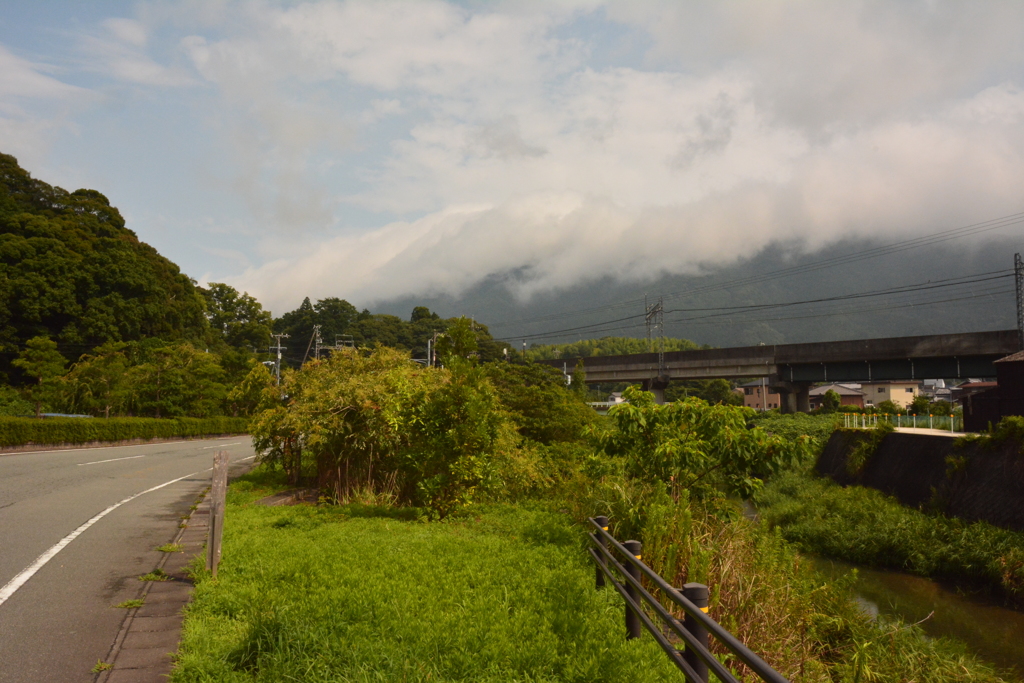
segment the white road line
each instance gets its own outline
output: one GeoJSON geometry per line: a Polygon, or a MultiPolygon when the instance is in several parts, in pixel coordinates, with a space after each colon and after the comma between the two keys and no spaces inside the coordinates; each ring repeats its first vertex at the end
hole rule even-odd
{"type": "MultiPolygon", "coordinates": [[[[85,531],[105,516],[119,507],[147,493],[155,491],[200,473],[210,471],[213,467],[194,472],[142,491],[126,498],[108,507],[84,523],[38,557],[31,565],[21,572],[0,589],[0,606],[59,552],[85,531]]],[[[255,455],[240,459],[236,462],[252,459],[255,455]]]]}
{"type": "Polygon", "coordinates": [[[236,442],[234,443],[227,444],[223,444],[212,446],[202,448],[205,449],[203,450],[214,448],[221,448],[229,446],[238,445],[239,445],[243,442],[236,442]]]}
{"type": "Polygon", "coordinates": [[[82,466],[86,465],[97,464],[123,460],[140,458],[147,457],[144,455],[138,455],[136,456],[131,456],[120,458],[111,459],[91,462],[85,463],[79,463],[78,466],[82,466]]]}

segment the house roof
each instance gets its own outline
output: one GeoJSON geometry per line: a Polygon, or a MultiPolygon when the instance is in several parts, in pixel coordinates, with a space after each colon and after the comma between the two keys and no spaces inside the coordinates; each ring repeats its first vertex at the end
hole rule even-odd
{"type": "Polygon", "coordinates": [[[1024,350],[1018,352],[997,360],[993,362],[999,363],[1004,362],[1020,362],[1024,361],[1024,350]]]}
{"type": "Polygon", "coordinates": [[[863,396],[864,392],[839,384],[831,384],[814,388],[809,391],[809,396],[822,396],[830,390],[834,391],[841,396],[863,396]]]}

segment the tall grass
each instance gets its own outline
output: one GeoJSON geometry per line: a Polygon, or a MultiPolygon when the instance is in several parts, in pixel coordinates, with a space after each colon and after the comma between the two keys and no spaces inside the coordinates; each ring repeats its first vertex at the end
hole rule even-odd
{"type": "MultiPolygon", "coordinates": [[[[744,517],[727,503],[710,508],[642,490],[640,486],[613,480],[595,488],[589,499],[582,489],[564,503],[579,518],[598,513],[609,516],[616,537],[642,540],[644,561],[677,587],[694,580],[711,588],[710,615],[792,681],[1001,681],[995,670],[971,656],[962,645],[947,639],[929,639],[919,628],[896,621],[872,621],[858,606],[852,595],[853,575],[834,580],[820,575],[776,529],[744,517]]],[[[758,680],[720,646],[714,651],[745,680],[758,680]]]]}
{"type": "Polygon", "coordinates": [[[581,552],[580,535],[566,515],[535,509],[500,507],[479,510],[476,518],[440,523],[411,522],[384,508],[348,507],[267,507],[228,505],[223,561],[216,581],[202,573],[185,623],[183,642],[172,681],[474,681],[660,681],[674,678],[673,667],[651,639],[625,641],[622,606],[611,591],[597,592],[593,585],[593,570],[581,552]]]}
{"type": "Polygon", "coordinates": [[[868,566],[890,568],[924,576],[964,580],[989,587],[1019,603],[1024,603],[1024,534],[999,528],[983,522],[970,523],[956,518],[927,514],[907,507],[878,491],[861,487],[842,487],[829,480],[798,473],[788,473],[774,479],[758,497],[758,509],[766,523],[779,530],[784,537],[804,550],[868,566]]]}

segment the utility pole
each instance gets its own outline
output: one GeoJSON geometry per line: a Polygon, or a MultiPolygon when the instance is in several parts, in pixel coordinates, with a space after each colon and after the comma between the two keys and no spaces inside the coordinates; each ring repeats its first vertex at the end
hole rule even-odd
{"type": "Polygon", "coordinates": [[[649,352],[653,352],[653,347],[651,333],[652,326],[657,327],[659,338],[659,349],[658,372],[659,378],[665,374],[664,361],[664,348],[665,344],[664,331],[664,319],[663,298],[659,297],[657,303],[648,306],[646,302],[646,294],[645,296],[645,320],[649,352]]]}
{"type": "Polygon", "coordinates": [[[1020,253],[1016,253],[1014,259],[1014,263],[1016,290],[1018,341],[1019,350],[1024,350],[1024,265],[1020,253]]]}
{"type": "Polygon", "coordinates": [[[288,338],[291,336],[287,334],[275,334],[271,336],[276,338],[277,343],[276,347],[271,347],[271,351],[276,349],[277,353],[277,359],[275,368],[276,374],[277,385],[280,386],[280,380],[282,356],[281,352],[288,347],[281,347],[281,342],[282,338],[288,338]]]}
{"type": "Polygon", "coordinates": [[[315,340],[318,342],[318,346],[319,348],[320,329],[321,325],[314,325],[312,334],[306,350],[304,355],[302,363],[304,364],[308,358],[309,352],[312,347],[315,340]]]}

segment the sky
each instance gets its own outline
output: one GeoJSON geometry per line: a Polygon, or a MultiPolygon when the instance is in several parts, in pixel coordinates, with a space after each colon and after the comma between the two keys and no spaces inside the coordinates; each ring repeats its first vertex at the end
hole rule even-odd
{"type": "MultiPolygon", "coordinates": [[[[812,251],[843,240],[903,239],[1024,212],[1024,2],[860,1],[699,2],[403,2],[326,0],[319,2],[77,2],[0,0],[0,151],[14,155],[35,177],[71,190],[86,186],[106,194],[136,233],[200,282],[225,282],[252,294],[277,314],[297,307],[303,298],[342,297],[360,306],[411,296],[463,295],[487,278],[507,276],[508,296],[518,301],[610,277],[626,282],[734,263],[781,242],[812,251]]],[[[1024,236],[1019,224],[1003,233],[1024,236]]]]}

